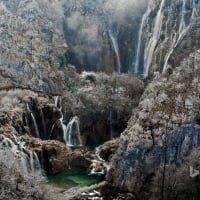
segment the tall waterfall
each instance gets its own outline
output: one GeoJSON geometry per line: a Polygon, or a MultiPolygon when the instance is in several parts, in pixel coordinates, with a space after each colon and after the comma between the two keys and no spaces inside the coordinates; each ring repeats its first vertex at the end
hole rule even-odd
{"type": "Polygon", "coordinates": [[[115,54],[116,54],[118,67],[117,70],[119,74],[121,71],[121,63],[119,54],[119,50],[118,43],[116,39],[113,35],[111,31],[109,29],[109,34],[113,47],[115,54]]]}
{"type": "Polygon", "coordinates": [[[154,51],[157,43],[160,37],[161,30],[162,26],[163,16],[163,9],[165,4],[165,0],[161,0],[160,7],[157,13],[157,15],[155,21],[153,32],[152,36],[148,44],[146,49],[145,47],[144,64],[144,76],[147,77],[149,72],[149,68],[151,64],[154,51]]]}
{"type": "Polygon", "coordinates": [[[179,28],[178,33],[179,35],[178,42],[182,36],[183,32],[185,29],[186,25],[185,20],[186,6],[186,0],[183,0],[182,4],[181,19],[179,28]]]}
{"type": "Polygon", "coordinates": [[[15,143],[10,139],[7,137],[3,135],[1,135],[0,148],[0,150],[9,150],[15,155],[18,160],[19,158],[23,171],[24,174],[27,175],[30,173],[35,173],[36,171],[40,171],[41,169],[40,163],[37,155],[35,152],[27,149],[25,143],[21,137],[17,137],[14,135],[13,135],[15,142],[15,143]]]}
{"type": "MultiPolygon", "coordinates": [[[[178,44],[189,27],[189,25],[186,25],[185,19],[186,9],[186,0],[184,0],[182,1],[181,18],[179,26],[178,33],[177,35],[177,32],[174,36],[172,44],[169,51],[166,55],[164,60],[163,73],[167,70],[168,64],[169,59],[174,50],[174,49],[178,44]]],[[[192,10],[191,20],[193,20],[196,15],[197,14],[195,10],[196,10],[195,1],[193,1],[193,12],[192,10]]]]}
{"type": "Polygon", "coordinates": [[[150,2],[145,13],[144,14],[142,18],[139,31],[138,36],[137,52],[136,53],[135,69],[135,71],[134,69],[135,73],[138,73],[140,65],[141,48],[142,34],[143,28],[145,24],[146,20],[147,19],[149,15],[151,10],[149,5],[150,5],[150,2]]]}
{"type": "MultiPolygon", "coordinates": [[[[79,124],[79,118],[77,116],[73,117],[67,125],[67,127],[63,122],[63,118],[62,108],[61,99],[58,98],[60,97],[55,97],[55,105],[61,113],[61,118],[59,119],[61,123],[63,131],[63,137],[66,144],[70,146],[76,146],[81,145],[80,131],[79,124]]],[[[52,131],[54,126],[53,124],[52,131]]]]}
{"type": "Polygon", "coordinates": [[[27,104],[27,109],[31,116],[32,121],[34,126],[35,132],[37,137],[40,138],[40,135],[36,120],[35,121],[35,117],[30,108],[28,102],[27,104]]]}

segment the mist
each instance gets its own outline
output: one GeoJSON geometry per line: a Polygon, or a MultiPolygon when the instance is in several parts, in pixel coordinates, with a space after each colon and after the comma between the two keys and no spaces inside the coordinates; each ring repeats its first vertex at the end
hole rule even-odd
{"type": "MultiPolygon", "coordinates": [[[[60,33],[69,47],[70,52],[68,60],[72,54],[73,60],[77,60],[71,64],[85,68],[86,66],[95,70],[99,64],[104,65],[105,63],[100,59],[101,55],[105,53],[105,48],[108,54],[107,57],[112,56],[114,52],[111,39],[108,32],[111,32],[115,39],[119,44],[119,50],[121,50],[121,46],[128,41],[124,41],[127,30],[129,30],[129,42],[131,37],[130,30],[134,36],[134,31],[138,31],[139,27],[140,19],[145,11],[148,1],[149,0],[76,0],[34,0],[29,3],[30,7],[34,7],[45,20],[51,22],[48,24],[44,23],[43,26],[48,30],[50,29],[60,33]]],[[[24,0],[15,2],[16,11],[18,6],[23,5],[24,0]]],[[[36,11],[34,15],[38,15],[36,11]]],[[[43,24],[43,21],[39,22],[43,24]]]]}

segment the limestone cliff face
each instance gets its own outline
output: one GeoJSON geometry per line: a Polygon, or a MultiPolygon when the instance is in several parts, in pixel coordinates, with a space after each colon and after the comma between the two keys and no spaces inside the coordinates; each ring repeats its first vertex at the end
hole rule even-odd
{"type": "Polygon", "coordinates": [[[150,1],[147,9],[142,19],[144,23],[141,23],[141,33],[139,36],[140,40],[140,44],[138,47],[138,56],[136,60],[136,66],[135,64],[136,72],[142,73],[146,76],[153,73],[153,72],[158,71],[161,73],[166,71],[170,67],[174,68],[179,65],[181,61],[184,57],[189,55],[191,51],[193,51],[199,48],[199,30],[200,2],[197,0],[175,0],[171,1],[165,0],[157,0],[153,1],[150,1]]]}
{"type": "Polygon", "coordinates": [[[180,164],[182,159],[190,153],[192,149],[199,145],[199,106],[199,82],[200,52],[197,50],[181,62],[180,66],[175,69],[171,75],[163,76],[159,77],[150,83],[145,90],[138,107],[134,109],[133,114],[129,122],[128,127],[123,133],[120,138],[120,146],[116,155],[113,160],[111,169],[108,178],[114,185],[122,189],[131,191],[136,193],[142,190],[142,187],[145,187],[145,180],[151,177],[152,175],[159,166],[163,164],[180,164]]]}
{"type": "Polygon", "coordinates": [[[63,78],[68,76],[65,71],[68,69],[67,64],[75,65],[80,70],[84,70],[102,71],[110,73],[116,71],[120,62],[122,72],[133,71],[132,66],[132,62],[135,57],[138,30],[139,28],[139,20],[145,9],[146,4],[146,0],[142,1],[136,5],[130,1],[123,2],[121,1],[116,4],[109,0],[105,1],[77,1],[64,0],[58,1],[42,0],[33,0],[29,1],[25,0],[14,1],[8,0],[1,0],[1,24],[0,28],[1,32],[1,69],[2,79],[4,82],[9,81],[21,85],[25,83],[30,87],[38,90],[47,91],[61,91],[65,83],[63,78]],[[60,84],[59,80],[64,83],[60,84]]]}
{"type": "Polygon", "coordinates": [[[64,83],[65,72],[59,68],[62,62],[60,58],[65,52],[67,48],[66,44],[62,39],[62,33],[56,31],[50,19],[45,15],[45,11],[40,8],[45,8],[38,5],[37,1],[1,1],[0,12],[1,23],[0,26],[1,35],[0,42],[0,51],[1,57],[0,62],[1,82],[28,87],[37,91],[52,92],[58,92],[62,91],[64,83]]]}

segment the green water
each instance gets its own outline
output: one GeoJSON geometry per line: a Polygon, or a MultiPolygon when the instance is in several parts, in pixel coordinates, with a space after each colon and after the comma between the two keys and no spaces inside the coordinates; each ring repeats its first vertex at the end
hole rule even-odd
{"type": "Polygon", "coordinates": [[[99,175],[89,175],[87,170],[83,168],[77,168],[75,169],[70,169],[56,175],[50,175],[47,177],[48,179],[49,184],[51,184],[57,187],[68,189],[75,186],[88,186],[99,183],[104,180],[104,177],[99,175]]]}

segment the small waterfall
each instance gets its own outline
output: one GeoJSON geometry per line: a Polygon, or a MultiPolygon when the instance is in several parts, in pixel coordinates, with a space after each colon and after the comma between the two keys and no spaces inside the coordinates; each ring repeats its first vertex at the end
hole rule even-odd
{"type": "Polygon", "coordinates": [[[160,7],[157,13],[156,20],[155,18],[155,23],[152,36],[151,39],[150,39],[146,49],[145,48],[144,63],[144,76],[147,77],[149,72],[149,68],[151,64],[154,51],[157,43],[160,37],[161,30],[162,26],[163,14],[163,9],[165,4],[165,0],[161,0],[160,7]]]}
{"type": "Polygon", "coordinates": [[[59,102],[59,98],[60,97],[56,96],[54,98],[54,104],[57,109],[61,110],[62,108],[61,109],[61,104],[59,102]]]}
{"type": "Polygon", "coordinates": [[[34,125],[35,132],[37,137],[40,138],[39,130],[37,124],[36,120],[35,119],[34,115],[31,110],[27,102],[27,109],[29,113],[30,111],[31,118],[34,125]]]}
{"type": "Polygon", "coordinates": [[[195,0],[193,0],[192,9],[193,7],[191,19],[193,20],[194,18],[198,16],[198,12],[197,12],[195,0]]]}
{"type": "Polygon", "coordinates": [[[33,152],[31,150],[30,155],[30,163],[31,171],[34,171],[34,163],[33,152]]]}
{"type": "Polygon", "coordinates": [[[90,172],[90,174],[98,174],[100,175],[105,174],[105,168],[107,172],[110,168],[109,162],[108,164],[104,159],[101,158],[100,153],[100,147],[98,147],[95,149],[95,153],[96,159],[92,160],[92,168],[90,172]],[[96,169],[98,165],[101,165],[102,167],[102,171],[97,171],[97,169],[96,169]]]}
{"type": "Polygon", "coordinates": [[[1,135],[2,139],[0,142],[0,150],[10,150],[16,157],[16,158],[20,160],[23,171],[23,172],[26,176],[27,174],[36,172],[41,170],[40,163],[38,157],[36,153],[32,151],[27,149],[25,143],[22,139],[21,137],[16,137],[14,134],[13,136],[15,140],[15,143],[10,139],[9,138],[4,136],[5,135],[1,135]]]}
{"type": "Polygon", "coordinates": [[[55,122],[52,126],[51,131],[49,137],[50,140],[55,126],[55,122]]]}
{"type": "Polygon", "coordinates": [[[79,123],[79,119],[76,115],[75,118],[74,116],[70,122],[69,122],[67,126],[64,130],[64,139],[66,144],[71,145],[80,145],[81,143],[80,134],[79,123]]]}
{"type": "Polygon", "coordinates": [[[142,34],[143,28],[145,24],[146,20],[147,19],[149,15],[151,10],[149,4],[146,11],[143,16],[141,22],[139,31],[138,36],[137,52],[136,53],[135,69],[135,71],[134,69],[135,73],[138,73],[139,72],[140,62],[141,48],[142,34]]]}
{"type": "MultiPolygon", "coordinates": [[[[59,119],[61,123],[63,131],[63,137],[66,144],[70,146],[74,146],[81,145],[80,131],[79,124],[79,118],[77,116],[73,117],[71,121],[69,122],[67,126],[63,123],[63,119],[64,117],[62,111],[62,106],[61,101],[58,96],[54,98],[55,102],[55,105],[57,108],[61,113],[61,118],[59,119]]],[[[52,128],[51,133],[53,130],[55,125],[53,125],[52,128]]]]}
{"type": "Polygon", "coordinates": [[[32,151],[30,151],[30,156],[29,160],[31,169],[31,172],[35,172],[36,169],[40,169],[40,163],[38,157],[36,153],[32,151]]]}
{"type": "Polygon", "coordinates": [[[36,134],[37,137],[40,138],[40,136],[37,124],[34,116],[32,112],[31,111],[31,116],[34,126],[36,134]]]}
{"type": "Polygon", "coordinates": [[[120,60],[119,51],[118,43],[116,39],[113,35],[111,31],[109,29],[109,35],[112,42],[113,48],[117,58],[118,69],[117,70],[119,74],[121,71],[121,64],[120,60]]]}

